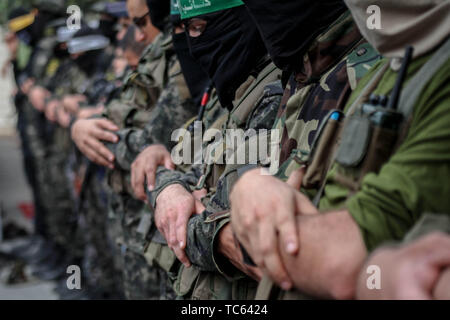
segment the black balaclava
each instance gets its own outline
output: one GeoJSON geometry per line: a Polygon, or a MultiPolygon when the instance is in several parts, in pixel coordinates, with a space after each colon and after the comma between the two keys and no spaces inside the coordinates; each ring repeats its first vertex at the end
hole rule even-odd
{"type": "MultiPolygon", "coordinates": [[[[191,94],[192,99],[196,104],[200,104],[203,95],[211,82],[206,72],[202,68],[200,64],[193,58],[190,52],[186,33],[184,32],[177,34],[173,34],[172,38],[175,52],[180,63],[184,78],[191,94]]],[[[180,15],[171,15],[171,21],[174,27],[179,26],[181,23],[180,15]]]]}
{"type": "MultiPolygon", "coordinates": [[[[85,52],[77,58],[74,61],[81,70],[85,72],[89,76],[94,75],[98,70],[100,65],[99,61],[103,51],[102,48],[98,50],[94,50],[85,52]]],[[[76,32],[73,38],[76,38],[91,35],[100,35],[101,33],[100,31],[91,28],[87,26],[83,26],[80,30],[76,32]]]]}
{"type": "Polygon", "coordinates": [[[267,48],[272,59],[277,66],[281,69],[298,71],[302,60],[299,56],[303,55],[307,50],[313,40],[336,20],[340,15],[344,13],[347,9],[343,0],[293,0],[289,1],[273,0],[243,0],[250,14],[254,19],[262,35],[267,48]]]}
{"type": "Polygon", "coordinates": [[[256,26],[250,17],[244,6],[240,6],[196,17],[207,20],[207,25],[203,33],[198,37],[188,37],[190,47],[192,56],[196,59],[208,74],[216,89],[220,103],[225,107],[232,108],[232,101],[234,100],[236,91],[239,87],[249,76],[254,69],[260,64],[263,57],[267,55],[267,51],[261,38],[256,26]]]}
{"type": "Polygon", "coordinates": [[[147,0],[147,4],[150,14],[150,18],[153,25],[161,31],[164,31],[165,27],[167,23],[167,19],[170,13],[170,0],[147,0]]]}
{"type": "Polygon", "coordinates": [[[179,34],[173,34],[173,41],[174,49],[181,66],[185,80],[191,94],[192,99],[196,104],[200,104],[203,95],[211,82],[206,72],[202,68],[201,66],[192,56],[189,49],[186,32],[185,34],[184,32],[179,34]]]}
{"type": "Polygon", "coordinates": [[[101,34],[108,38],[109,39],[111,43],[115,43],[116,39],[117,31],[115,27],[117,20],[118,19],[108,15],[100,19],[98,29],[100,30],[101,34]]]}

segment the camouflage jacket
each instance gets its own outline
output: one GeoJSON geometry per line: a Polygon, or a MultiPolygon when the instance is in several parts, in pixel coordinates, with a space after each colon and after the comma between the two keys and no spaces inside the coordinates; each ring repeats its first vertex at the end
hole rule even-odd
{"type": "Polygon", "coordinates": [[[210,196],[215,193],[217,184],[221,175],[227,168],[224,158],[233,155],[235,150],[244,140],[238,140],[237,144],[226,144],[227,130],[233,129],[242,131],[242,139],[249,137],[243,134],[251,130],[270,129],[273,123],[282,95],[281,83],[279,78],[282,72],[269,62],[255,75],[251,75],[241,86],[237,91],[236,98],[233,104],[233,110],[225,112],[213,109],[211,104],[215,103],[215,99],[212,99],[207,107],[211,114],[218,112],[216,121],[211,121],[214,117],[208,117],[208,123],[206,123],[202,146],[200,164],[193,164],[186,173],[174,172],[157,175],[157,187],[149,196],[150,201],[155,207],[157,196],[168,186],[172,184],[180,184],[190,191],[206,188],[210,196]],[[210,136],[220,132],[221,140],[212,142],[210,136]]]}
{"type": "Polygon", "coordinates": [[[130,174],[131,164],[139,153],[148,145],[158,143],[170,148],[172,144],[170,139],[172,131],[183,126],[185,122],[196,114],[197,107],[193,104],[178,61],[173,50],[171,35],[161,34],[154,41],[145,51],[135,72],[130,73],[126,79],[123,90],[119,98],[112,101],[108,104],[105,116],[114,122],[120,129],[117,133],[121,140],[116,144],[107,144],[115,155],[116,161],[116,169],[111,172],[109,182],[115,192],[124,192],[133,195],[130,184],[130,174]]]}
{"type": "MultiPolygon", "coordinates": [[[[279,172],[284,173],[287,158],[300,152],[307,152],[314,138],[314,134],[324,116],[332,109],[338,109],[342,110],[349,95],[356,86],[357,80],[363,76],[380,57],[370,46],[363,42],[360,34],[348,12],[338,19],[330,28],[317,38],[303,57],[303,71],[291,75],[285,89],[281,104],[272,130],[276,129],[280,135],[281,165],[279,172]]],[[[191,246],[188,251],[189,258],[202,257],[194,263],[201,262],[202,268],[209,270],[215,268],[225,275],[232,278],[240,278],[244,275],[236,270],[230,263],[214,250],[220,229],[229,222],[228,203],[228,196],[232,186],[227,185],[223,189],[221,199],[213,198],[212,201],[215,206],[224,209],[222,213],[217,210],[212,215],[202,214],[191,219],[189,226],[189,241],[195,240],[195,245],[191,246]]],[[[221,188],[220,181],[217,189],[221,188]]]]}
{"type": "Polygon", "coordinates": [[[249,140],[258,135],[258,129],[271,129],[283,94],[280,79],[281,71],[270,62],[254,76],[250,76],[248,80],[238,89],[232,109],[225,119],[219,119],[218,123],[211,126],[215,128],[219,128],[223,138],[232,129],[245,130],[248,136],[243,136],[241,141],[236,144],[226,142],[222,143],[223,148],[214,149],[215,152],[206,152],[204,165],[194,166],[190,177],[196,177],[190,181],[180,179],[178,182],[185,186],[189,185],[190,189],[195,188],[206,188],[209,194],[203,201],[208,209],[201,215],[197,215],[191,218],[188,225],[188,240],[186,252],[191,262],[201,271],[217,271],[212,259],[211,244],[217,225],[212,223],[206,224],[204,220],[213,219],[214,214],[229,207],[227,193],[236,179],[236,172],[248,163],[248,157],[242,164],[238,161],[234,164],[221,158],[225,153],[228,160],[235,155],[236,151],[249,140]]]}
{"type": "MultiPolygon", "coordinates": [[[[193,164],[197,153],[201,153],[204,148],[208,145],[208,141],[202,141],[202,150],[196,150],[192,149],[195,132],[193,128],[195,119],[192,119],[185,124],[186,133],[183,138],[183,141],[188,138],[191,143],[191,152],[195,155],[191,158],[189,163],[184,162],[179,165],[177,165],[176,170],[169,170],[163,167],[158,168],[156,178],[155,191],[148,193],[148,199],[154,208],[156,205],[156,199],[160,192],[168,186],[172,184],[181,184],[188,190],[193,191],[197,184],[199,178],[202,174],[204,167],[202,164],[193,164]]],[[[205,107],[205,111],[202,118],[202,129],[206,131],[211,128],[216,127],[227,119],[229,113],[228,109],[222,107],[214,90],[208,103],[205,107]]],[[[183,143],[178,143],[174,148],[181,153],[180,149],[183,148],[183,143]]]]}

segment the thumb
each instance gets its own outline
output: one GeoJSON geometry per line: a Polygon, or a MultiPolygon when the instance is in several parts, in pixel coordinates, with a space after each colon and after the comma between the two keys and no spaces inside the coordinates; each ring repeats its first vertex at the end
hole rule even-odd
{"type": "Polygon", "coordinates": [[[307,167],[303,166],[298,169],[292,172],[287,181],[288,184],[293,188],[297,190],[300,190],[302,183],[303,178],[307,167]]]}
{"type": "Polygon", "coordinates": [[[164,163],[165,168],[170,169],[168,170],[173,170],[175,169],[175,165],[172,160],[170,155],[166,155],[168,156],[165,156],[164,163]]]}
{"type": "Polygon", "coordinates": [[[201,214],[206,209],[202,202],[196,199],[195,198],[194,213],[197,214],[201,214]]]}
{"type": "Polygon", "coordinates": [[[119,130],[119,129],[114,123],[109,120],[105,119],[101,119],[98,123],[101,128],[107,130],[111,131],[115,131],[119,130]]]}

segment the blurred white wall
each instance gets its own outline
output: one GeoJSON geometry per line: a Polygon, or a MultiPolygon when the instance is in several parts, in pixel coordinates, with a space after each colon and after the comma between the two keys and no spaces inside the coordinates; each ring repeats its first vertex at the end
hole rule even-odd
{"type": "MultiPolygon", "coordinates": [[[[16,118],[15,110],[11,98],[11,94],[14,88],[13,77],[11,70],[10,69],[8,73],[4,78],[0,76],[0,135],[9,135],[14,133],[16,118]]],[[[3,40],[4,38],[5,32],[3,28],[0,28],[0,68],[2,67],[5,61],[9,58],[9,54],[6,46],[3,40]]]]}

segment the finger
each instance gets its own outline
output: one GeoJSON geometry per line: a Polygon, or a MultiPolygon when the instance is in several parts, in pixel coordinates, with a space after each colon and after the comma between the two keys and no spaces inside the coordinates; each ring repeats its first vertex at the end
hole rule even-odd
{"type": "Polygon", "coordinates": [[[134,190],[135,190],[136,195],[139,199],[144,200],[146,199],[146,194],[144,190],[145,174],[143,167],[143,165],[139,163],[140,164],[137,164],[133,171],[135,172],[134,190]]]}
{"type": "Polygon", "coordinates": [[[195,198],[200,201],[207,195],[207,193],[206,189],[202,189],[200,190],[195,190],[192,194],[194,197],[195,198]]]}
{"type": "Polygon", "coordinates": [[[314,205],[308,198],[299,192],[296,192],[295,197],[296,207],[295,209],[296,215],[314,215],[318,213],[318,209],[314,205]]]}
{"type": "Polygon", "coordinates": [[[102,166],[108,167],[110,164],[107,160],[102,158],[103,157],[99,157],[97,153],[89,147],[84,147],[81,149],[80,147],[80,151],[91,161],[102,166]]]}
{"type": "Polygon", "coordinates": [[[203,204],[202,202],[197,199],[195,199],[194,208],[194,213],[199,214],[203,213],[206,209],[206,208],[203,204]]]}
{"type": "Polygon", "coordinates": [[[292,286],[292,282],[287,273],[282,263],[280,255],[278,249],[278,240],[276,236],[276,232],[272,225],[268,224],[263,225],[259,226],[259,242],[260,250],[258,254],[262,255],[263,263],[264,267],[263,268],[266,272],[281,288],[285,290],[289,290],[292,286]]]}
{"type": "Polygon", "coordinates": [[[153,191],[155,186],[156,174],[157,168],[153,161],[153,158],[146,164],[145,175],[147,182],[148,189],[149,191],[153,191]]]}
{"type": "Polygon", "coordinates": [[[131,185],[135,196],[139,199],[140,196],[139,191],[137,187],[136,179],[138,174],[137,171],[139,170],[137,162],[136,161],[132,163],[131,170],[131,185]]]}
{"type": "Polygon", "coordinates": [[[446,267],[450,266],[450,236],[439,233],[436,233],[428,236],[431,244],[428,257],[430,262],[434,265],[438,267],[446,267]]]}
{"type": "Polygon", "coordinates": [[[161,221],[160,217],[160,213],[159,209],[156,209],[155,212],[155,223],[158,230],[167,242],[168,242],[168,237],[166,233],[165,224],[161,221]]]}
{"type": "Polygon", "coordinates": [[[306,169],[305,165],[304,167],[303,165],[302,167],[292,172],[287,181],[288,184],[292,187],[297,190],[300,190],[302,182],[306,169]]]}
{"type": "Polygon", "coordinates": [[[114,123],[109,120],[105,119],[101,119],[97,122],[100,127],[106,130],[114,131],[118,131],[119,129],[119,127],[114,124],[114,123]]]}
{"type": "Polygon", "coordinates": [[[264,274],[263,271],[259,268],[250,266],[246,266],[253,279],[254,279],[259,282],[262,278],[264,274]]]}
{"type": "Polygon", "coordinates": [[[106,166],[110,167],[113,165],[114,157],[114,155],[101,143],[98,140],[94,139],[89,139],[85,142],[96,155],[96,158],[101,158],[107,162],[109,164],[106,166]]]}
{"type": "Polygon", "coordinates": [[[180,261],[181,262],[187,267],[189,268],[191,265],[191,264],[184,250],[183,250],[178,247],[171,248],[175,254],[180,261]]]}
{"type": "Polygon", "coordinates": [[[168,226],[168,233],[169,237],[168,241],[172,248],[173,249],[180,247],[177,241],[176,228],[176,217],[169,217],[168,226]]]}
{"type": "Polygon", "coordinates": [[[106,131],[100,128],[95,128],[92,132],[94,136],[97,140],[101,140],[113,143],[117,143],[118,141],[118,136],[108,131],[106,131]]]}
{"type": "Polygon", "coordinates": [[[176,235],[176,239],[178,247],[183,251],[186,247],[186,240],[187,228],[189,217],[189,216],[182,214],[180,216],[179,214],[176,224],[176,230],[175,228],[176,235]]]}
{"type": "Polygon", "coordinates": [[[282,243],[285,250],[288,254],[295,255],[298,253],[299,247],[299,243],[297,231],[296,210],[296,199],[293,194],[291,201],[281,204],[275,217],[276,221],[276,227],[279,233],[281,243],[282,243]]]}
{"type": "Polygon", "coordinates": [[[172,156],[166,156],[164,160],[164,164],[165,168],[170,169],[168,170],[173,170],[175,169],[175,165],[172,160],[171,157],[172,156]]]}

